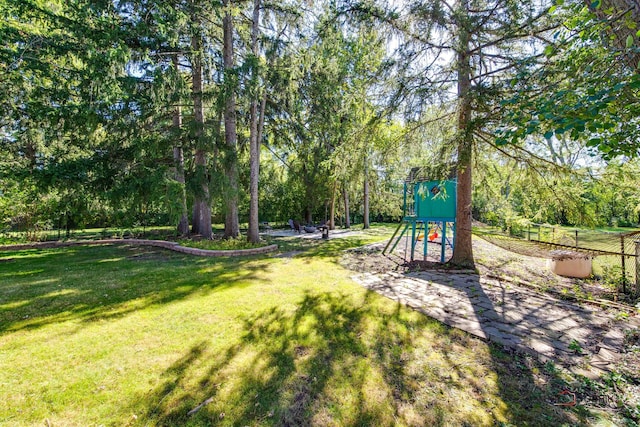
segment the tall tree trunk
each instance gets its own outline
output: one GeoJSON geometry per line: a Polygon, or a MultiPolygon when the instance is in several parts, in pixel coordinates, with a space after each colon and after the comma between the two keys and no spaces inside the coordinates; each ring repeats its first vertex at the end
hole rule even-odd
{"type": "Polygon", "coordinates": [[[224,0],[223,5],[226,9],[223,21],[223,59],[225,82],[226,97],[224,118],[225,126],[225,138],[226,148],[225,171],[228,187],[225,193],[225,229],[224,234],[225,238],[236,238],[239,234],[238,211],[238,176],[237,153],[236,114],[235,89],[235,78],[233,77],[234,59],[233,34],[234,30],[232,16],[230,10],[231,0],[224,0]]]}
{"type": "Polygon", "coordinates": [[[184,156],[182,147],[174,147],[173,153],[175,168],[175,179],[180,185],[180,207],[181,211],[180,218],[177,225],[177,232],[181,235],[188,235],[189,233],[188,210],[187,205],[185,184],[184,165],[184,156]]]}
{"type": "Polygon", "coordinates": [[[305,225],[311,225],[313,222],[313,217],[312,219],[313,211],[312,201],[313,199],[313,189],[309,184],[305,184],[305,198],[304,215],[304,219],[305,225]]]}
{"type": "Polygon", "coordinates": [[[313,224],[312,213],[311,207],[308,204],[305,208],[305,215],[304,213],[305,221],[305,225],[309,225],[313,224]]]}
{"type": "MultiPolygon", "coordinates": [[[[251,99],[250,112],[250,208],[248,234],[247,238],[249,242],[256,243],[260,241],[259,232],[259,178],[260,156],[259,122],[262,116],[259,117],[257,94],[251,99]]],[[[260,11],[260,0],[254,0],[253,18],[251,35],[252,43],[252,52],[255,60],[257,61],[258,55],[258,27],[260,11]]],[[[257,63],[254,63],[254,67],[252,71],[252,78],[254,86],[258,84],[257,63]]]]}
{"type": "Polygon", "coordinates": [[[301,175],[304,186],[304,196],[303,211],[302,213],[303,217],[303,221],[305,225],[310,224],[312,219],[312,213],[313,209],[312,205],[313,197],[313,188],[312,184],[313,180],[313,171],[309,171],[307,162],[303,162],[302,165],[301,175]]]}
{"type": "MultiPolygon", "coordinates": [[[[472,199],[472,149],[473,137],[471,127],[471,70],[469,50],[469,44],[470,36],[466,22],[458,22],[459,34],[459,45],[457,55],[458,91],[457,138],[457,195],[456,228],[454,250],[451,262],[457,265],[470,267],[474,266],[472,242],[472,217],[471,213],[472,199]]],[[[460,5],[461,9],[461,16],[468,16],[468,5],[467,0],[462,0],[460,5]]]]}
{"type": "MultiPolygon", "coordinates": [[[[266,89],[265,89],[261,102],[261,104],[259,114],[259,118],[257,135],[257,139],[260,143],[262,141],[262,137],[264,128],[265,112],[267,100],[267,96],[266,89]]],[[[257,146],[260,147],[260,144],[257,146]]]]}
{"type": "MultiPolygon", "coordinates": [[[[188,216],[185,185],[184,162],[184,155],[181,141],[180,143],[176,143],[173,149],[173,154],[175,173],[174,179],[180,184],[180,207],[181,211],[180,218],[177,225],[177,232],[181,235],[187,235],[189,232],[188,216]]],[[[175,107],[173,115],[173,126],[175,129],[177,134],[179,135],[182,127],[182,115],[180,105],[175,107]]],[[[172,58],[174,67],[178,70],[178,58],[176,54],[172,58]]]]}
{"type": "MultiPolygon", "coordinates": [[[[194,196],[193,217],[193,231],[198,234],[207,239],[212,239],[210,196],[209,188],[207,164],[207,153],[206,144],[203,137],[204,121],[204,113],[202,97],[203,85],[202,49],[201,34],[199,33],[191,37],[191,47],[193,52],[192,65],[192,91],[194,110],[195,133],[196,147],[195,156],[196,178],[198,181],[198,186],[194,196]]],[[[197,16],[192,16],[193,22],[197,22],[197,16]]]]}
{"type": "Polygon", "coordinates": [[[37,144],[30,136],[32,132],[27,131],[27,141],[24,148],[25,157],[28,161],[30,170],[35,170],[37,162],[37,144]]]}
{"type": "Polygon", "coordinates": [[[363,190],[364,194],[363,207],[364,212],[363,216],[363,228],[367,230],[370,226],[369,215],[369,176],[368,157],[365,149],[364,160],[364,186],[363,190]]]}
{"type": "Polygon", "coordinates": [[[332,196],[330,210],[329,229],[334,231],[335,227],[335,212],[336,202],[337,184],[338,184],[337,180],[335,180],[333,186],[332,192],[332,196]]]}
{"type": "Polygon", "coordinates": [[[349,199],[348,191],[346,183],[345,184],[343,188],[343,195],[345,210],[345,228],[349,229],[351,224],[350,220],[350,216],[349,199]]]}

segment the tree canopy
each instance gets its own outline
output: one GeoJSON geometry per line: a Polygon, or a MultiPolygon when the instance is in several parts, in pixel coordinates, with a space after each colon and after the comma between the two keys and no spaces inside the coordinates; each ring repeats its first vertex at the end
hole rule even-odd
{"type": "Polygon", "coordinates": [[[339,222],[344,226],[373,219],[398,220],[401,214],[402,180],[413,166],[455,164],[459,188],[455,264],[474,264],[471,243],[472,218],[509,225],[525,220],[580,224],[638,223],[640,212],[635,159],[640,153],[638,92],[640,88],[638,10],[623,0],[526,2],[506,0],[409,0],[395,3],[350,0],[313,4],[291,0],[271,2],[185,0],[169,3],[159,0],[0,0],[0,72],[3,90],[0,94],[0,218],[3,229],[70,229],[85,226],[173,224],[179,234],[195,233],[211,239],[213,223],[225,223],[224,237],[237,237],[246,222],[249,241],[259,241],[258,226],[261,221],[339,222]]]}

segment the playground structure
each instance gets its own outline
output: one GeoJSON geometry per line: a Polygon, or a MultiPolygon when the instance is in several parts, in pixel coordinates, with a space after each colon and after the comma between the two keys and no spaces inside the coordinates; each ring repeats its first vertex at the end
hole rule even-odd
{"type": "Polygon", "coordinates": [[[440,244],[440,262],[445,263],[448,246],[453,252],[456,223],[456,202],[457,182],[453,180],[421,180],[413,178],[413,172],[404,184],[403,219],[384,249],[383,254],[392,253],[404,236],[408,241],[410,229],[410,242],[405,250],[405,258],[408,249],[410,261],[414,261],[416,249],[422,241],[422,252],[423,260],[427,260],[429,244],[440,244]]]}

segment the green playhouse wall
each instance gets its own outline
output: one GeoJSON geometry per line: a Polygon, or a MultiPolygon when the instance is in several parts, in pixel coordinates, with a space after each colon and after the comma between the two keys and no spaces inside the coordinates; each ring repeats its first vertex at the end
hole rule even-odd
{"type": "Polygon", "coordinates": [[[454,222],[456,215],[456,198],[457,182],[453,181],[424,181],[415,184],[414,189],[415,216],[418,218],[427,218],[431,220],[446,219],[454,222]]]}

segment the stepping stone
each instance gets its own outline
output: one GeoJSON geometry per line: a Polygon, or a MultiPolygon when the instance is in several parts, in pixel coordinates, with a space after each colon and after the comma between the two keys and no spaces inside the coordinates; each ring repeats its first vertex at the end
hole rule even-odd
{"type": "Polygon", "coordinates": [[[554,360],[576,367],[584,364],[587,355],[591,357],[591,375],[610,370],[621,355],[617,352],[622,347],[624,340],[622,329],[610,314],[563,301],[503,282],[474,275],[446,274],[435,272],[416,272],[405,275],[394,272],[382,274],[367,274],[354,276],[353,279],[364,286],[392,299],[414,308],[448,325],[458,328],[478,337],[489,340],[505,347],[537,356],[542,361],[554,360]],[[577,354],[568,348],[574,339],[582,346],[583,354],[577,354]],[[599,352],[590,356],[589,349],[596,348],[597,341],[599,352]]]}

